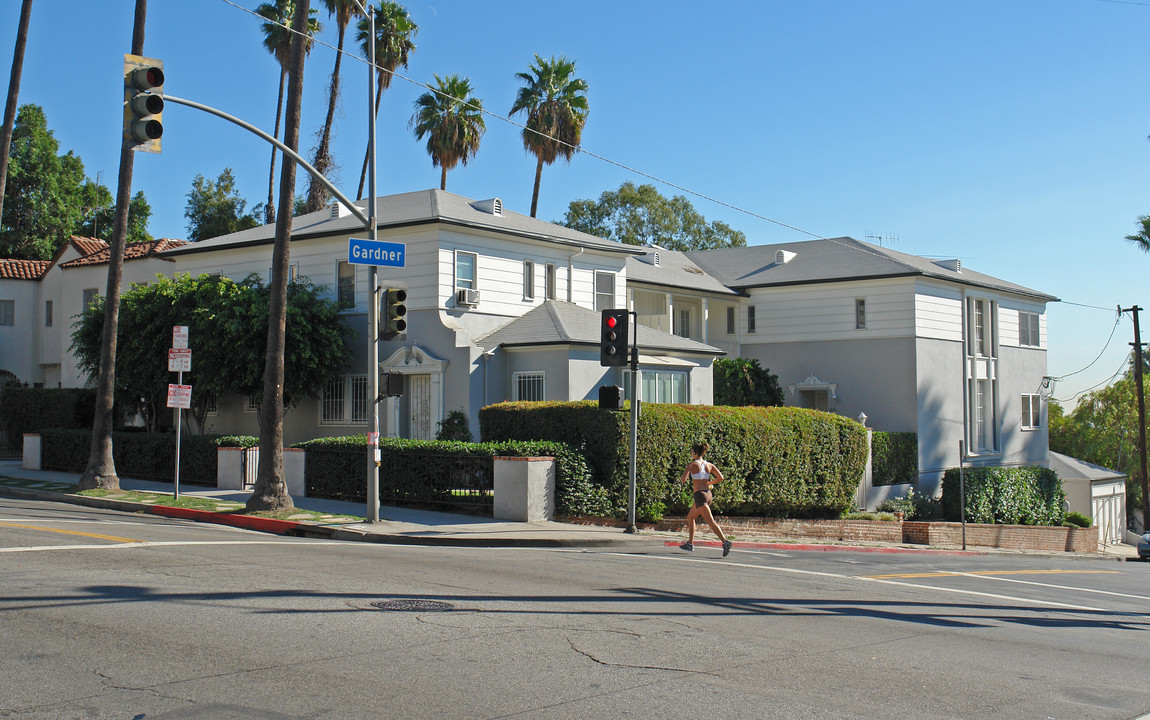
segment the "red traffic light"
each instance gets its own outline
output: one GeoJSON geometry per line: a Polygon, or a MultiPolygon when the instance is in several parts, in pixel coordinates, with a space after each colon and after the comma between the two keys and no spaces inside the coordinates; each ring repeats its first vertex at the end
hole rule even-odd
{"type": "Polygon", "coordinates": [[[617,325],[617,318],[611,316],[606,319],[606,323],[608,327],[613,328],[617,325]]]}

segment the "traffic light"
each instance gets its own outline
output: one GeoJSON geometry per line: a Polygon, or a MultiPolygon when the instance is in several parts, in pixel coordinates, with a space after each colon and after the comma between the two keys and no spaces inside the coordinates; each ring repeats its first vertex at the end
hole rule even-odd
{"type": "Polygon", "coordinates": [[[407,294],[406,290],[400,289],[388,289],[385,295],[385,307],[382,316],[383,320],[380,335],[385,338],[389,339],[405,332],[407,328],[407,322],[406,318],[407,310],[406,304],[407,294]]]}
{"type": "Polygon", "coordinates": [[[161,152],[161,138],[163,133],[162,114],[164,105],[163,94],[164,73],[162,61],[129,54],[124,55],[124,138],[134,150],[156,153],[161,152]]]}
{"type": "Polygon", "coordinates": [[[598,408],[606,410],[622,410],[624,406],[624,399],[622,387],[613,385],[604,385],[599,387],[598,392],[598,408]]]}
{"type": "Polygon", "coordinates": [[[628,364],[628,338],[629,314],[627,310],[615,309],[606,309],[602,311],[601,330],[601,354],[600,365],[605,366],[622,366],[628,364]]]}

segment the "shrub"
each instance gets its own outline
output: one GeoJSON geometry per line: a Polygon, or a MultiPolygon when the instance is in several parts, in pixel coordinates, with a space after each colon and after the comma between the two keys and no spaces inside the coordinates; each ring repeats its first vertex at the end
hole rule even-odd
{"type": "MultiPolygon", "coordinates": [[[[637,478],[639,505],[659,502],[672,512],[685,512],[689,505],[689,489],[678,483],[694,442],[706,442],[714,448],[707,456],[729,480],[715,486],[715,508],[727,513],[800,517],[838,517],[851,507],[866,461],[865,430],[857,422],[832,414],[796,408],[727,407],[644,403],[639,425],[637,478]]],[[[585,402],[503,403],[480,410],[481,435],[485,440],[538,438],[566,442],[580,449],[587,458],[596,484],[605,490],[617,513],[627,505],[629,412],[599,410],[594,402],[585,402]]]]}
{"type": "Polygon", "coordinates": [[[1092,520],[1084,515],[1076,511],[1069,511],[1064,518],[1064,524],[1071,525],[1083,528],[1089,528],[1092,524],[1092,520]]]}
{"type": "Polygon", "coordinates": [[[905,520],[910,520],[914,518],[916,514],[915,494],[913,489],[907,491],[907,496],[890,498],[886,500],[877,507],[877,511],[891,513],[902,512],[905,520]]]}
{"type": "MultiPolygon", "coordinates": [[[[967,522],[986,523],[1038,525],[1061,525],[1063,521],[1065,496],[1056,473],[1050,469],[1037,466],[1007,468],[999,467],[968,468],[963,471],[966,494],[965,510],[967,522]]],[[[959,472],[955,467],[946,471],[943,478],[942,506],[947,520],[956,521],[960,519],[959,472]]]]}
{"type": "Polygon", "coordinates": [[[713,363],[714,404],[732,406],[782,406],[784,402],[783,389],[779,386],[777,376],[760,367],[757,358],[717,358],[713,363]]]}
{"type": "MultiPolygon", "coordinates": [[[[175,433],[117,432],[112,433],[113,457],[117,475],[164,482],[173,481],[176,438],[175,433]]],[[[180,481],[195,485],[215,487],[217,479],[217,448],[222,446],[249,447],[258,445],[258,438],[243,436],[197,435],[183,434],[180,445],[180,481]]],[[[45,430],[40,432],[41,440],[42,466],[47,469],[81,473],[86,469],[90,450],[91,430],[45,430]]]]}
{"type": "Polygon", "coordinates": [[[472,438],[466,414],[459,410],[454,410],[447,413],[446,417],[437,423],[436,441],[452,441],[471,442],[472,438]]]}
{"type": "Polygon", "coordinates": [[[912,432],[891,432],[873,431],[872,436],[872,471],[873,485],[880,486],[898,484],[915,484],[918,479],[918,451],[917,434],[912,432]]]}
{"type": "Polygon", "coordinates": [[[94,413],[95,401],[95,391],[90,389],[61,389],[27,388],[16,386],[8,386],[0,389],[0,429],[7,430],[9,450],[19,450],[22,446],[23,434],[40,432],[47,429],[79,429],[91,427],[94,413]]]}
{"type": "Polygon", "coordinates": [[[848,513],[841,518],[845,520],[860,520],[873,521],[892,522],[898,519],[892,512],[882,511],[875,512],[859,511],[848,513]]]}

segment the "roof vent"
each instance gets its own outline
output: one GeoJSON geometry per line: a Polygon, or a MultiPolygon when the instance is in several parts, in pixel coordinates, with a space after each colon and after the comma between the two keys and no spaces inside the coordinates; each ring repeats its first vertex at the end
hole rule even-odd
{"type": "Polygon", "coordinates": [[[659,254],[657,251],[652,254],[652,261],[654,266],[659,267],[661,266],[661,259],[659,254]]]}
{"type": "Polygon", "coordinates": [[[961,259],[948,259],[946,260],[941,260],[933,261],[934,264],[957,273],[962,273],[961,259]]]}
{"type": "Polygon", "coordinates": [[[481,212],[484,212],[496,216],[502,216],[502,202],[500,198],[491,198],[489,199],[476,201],[472,203],[472,207],[481,212]]]}
{"type": "Polygon", "coordinates": [[[775,264],[784,264],[795,258],[797,254],[793,252],[785,250],[777,250],[775,258],[775,264]]]}
{"type": "Polygon", "coordinates": [[[335,220],[350,215],[351,211],[343,204],[337,201],[333,201],[330,208],[330,215],[329,219],[335,220]]]}

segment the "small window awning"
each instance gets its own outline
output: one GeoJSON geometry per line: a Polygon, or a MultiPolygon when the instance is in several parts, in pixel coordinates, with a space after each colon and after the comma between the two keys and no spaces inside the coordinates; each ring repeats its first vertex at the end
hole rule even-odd
{"type": "Polygon", "coordinates": [[[697,367],[698,363],[692,362],[687,359],[663,355],[649,355],[639,354],[639,362],[641,366],[666,367],[677,367],[690,368],[697,367]]]}

